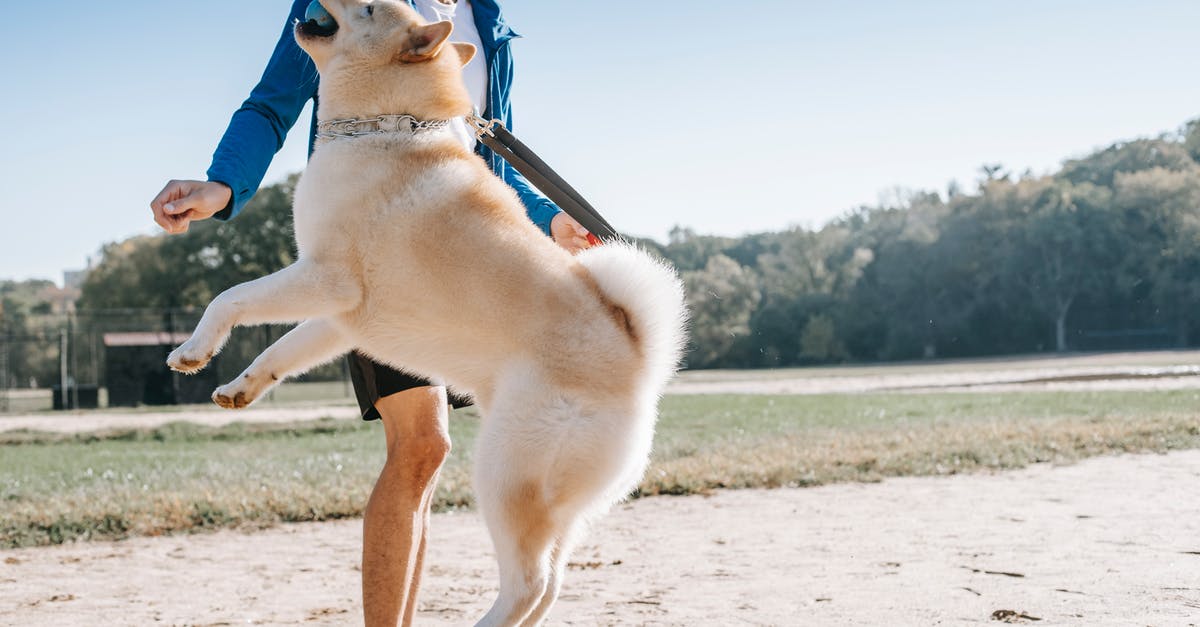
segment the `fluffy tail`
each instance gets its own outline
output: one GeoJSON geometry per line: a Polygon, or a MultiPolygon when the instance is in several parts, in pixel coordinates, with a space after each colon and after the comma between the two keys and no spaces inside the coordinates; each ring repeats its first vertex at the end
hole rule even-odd
{"type": "Polygon", "coordinates": [[[605,295],[628,312],[633,329],[641,344],[649,375],[646,380],[654,394],[659,395],[678,367],[685,341],[687,316],[683,286],[674,269],[631,244],[613,242],[585,250],[576,257],[593,277],[605,295]]]}

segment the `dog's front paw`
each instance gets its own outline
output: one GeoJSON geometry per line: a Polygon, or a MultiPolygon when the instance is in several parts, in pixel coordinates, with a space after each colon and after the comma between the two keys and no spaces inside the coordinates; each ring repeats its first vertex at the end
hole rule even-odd
{"type": "Polygon", "coordinates": [[[241,409],[247,407],[257,398],[257,394],[240,383],[244,380],[240,378],[238,381],[232,382],[217,388],[212,395],[213,402],[219,406],[226,409],[241,409]]]}
{"type": "Polygon", "coordinates": [[[213,356],[211,351],[201,351],[196,348],[193,342],[189,340],[170,353],[167,360],[167,364],[172,370],[186,374],[192,374],[202,369],[209,363],[213,356]]]}

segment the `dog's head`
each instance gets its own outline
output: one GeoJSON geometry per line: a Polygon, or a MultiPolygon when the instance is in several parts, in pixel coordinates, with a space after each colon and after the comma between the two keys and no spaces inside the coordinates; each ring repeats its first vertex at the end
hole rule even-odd
{"type": "Polygon", "coordinates": [[[329,119],[365,115],[405,113],[426,119],[442,119],[464,115],[471,112],[470,98],[463,83],[461,69],[476,53],[473,45],[447,42],[453,26],[448,22],[428,23],[402,0],[314,0],[306,20],[296,24],[294,33],[298,45],[313,58],[321,77],[320,98],[322,117],[329,119]]]}

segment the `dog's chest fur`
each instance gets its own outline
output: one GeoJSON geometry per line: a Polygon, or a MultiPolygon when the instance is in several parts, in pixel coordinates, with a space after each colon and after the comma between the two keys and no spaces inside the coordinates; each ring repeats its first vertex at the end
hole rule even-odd
{"type": "MultiPolygon", "coordinates": [[[[394,249],[402,241],[419,235],[416,231],[432,211],[439,210],[479,182],[482,169],[461,158],[462,154],[441,135],[433,138],[361,138],[333,141],[316,152],[297,186],[294,204],[295,235],[300,256],[357,257],[379,245],[394,249]]],[[[455,220],[455,215],[443,215],[443,220],[455,220]]]]}

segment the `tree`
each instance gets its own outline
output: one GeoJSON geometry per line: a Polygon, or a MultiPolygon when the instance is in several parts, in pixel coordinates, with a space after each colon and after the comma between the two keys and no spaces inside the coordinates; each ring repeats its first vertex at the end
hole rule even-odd
{"type": "Polygon", "coordinates": [[[725,255],[718,254],[709,258],[703,270],[683,273],[692,324],[692,344],[688,360],[689,366],[702,367],[717,364],[738,338],[749,332],[748,322],[761,299],[757,276],[725,255]]]}
{"type": "Polygon", "coordinates": [[[1066,320],[1080,293],[1100,288],[1098,268],[1111,267],[1107,262],[1109,237],[1107,232],[1112,226],[1112,214],[1100,206],[1090,203],[1079,203],[1075,186],[1058,185],[1048,178],[1026,182],[1014,200],[1024,205],[1013,208],[1024,213],[1025,219],[1016,224],[1014,236],[1018,241],[1018,253],[1009,258],[1014,265],[1012,277],[1026,287],[1033,307],[1053,319],[1056,352],[1067,351],[1066,320]]]}
{"type": "Polygon", "coordinates": [[[682,272],[699,270],[705,267],[709,259],[714,255],[721,254],[734,240],[730,238],[698,235],[693,230],[679,227],[675,227],[670,231],[668,244],[663,252],[678,270],[682,272]]]}
{"type": "Polygon", "coordinates": [[[1131,254],[1124,271],[1150,283],[1151,298],[1167,324],[1173,328],[1178,344],[1185,345],[1189,342],[1196,311],[1200,308],[1200,165],[1177,171],[1160,168],[1117,174],[1114,185],[1114,203],[1116,210],[1127,216],[1123,231],[1129,236],[1123,244],[1131,254]]]}
{"type": "Polygon", "coordinates": [[[1089,183],[1102,187],[1112,187],[1118,173],[1127,173],[1159,168],[1177,171],[1189,169],[1195,164],[1184,143],[1166,138],[1155,138],[1116,143],[1083,158],[1066,161],[1056,177],[1074,184],[1089,183]]]}
{"type": "Polygon", "coordinates": [[[1200,163],[1200,117],[1187,122],[1180,131],[1180,135],[1184,149],[1194,161],[1200,163]]]}
{"type": "Polygon", "coordinates": [[[47,314],[52,310],[52,304],[44,299],[44,295],[55,288],[52,282],[44,280],[0,281],[0,351],[4,351],[0,359],[5,365],[5,380],[0,380],[0,388],[15,387],[25,387],[31,380],[42,384],[56,379],[58,371],[58,320],[54,319],[52,324],[47,324],[47,314]]]}
{"type": "Polygon", "coordinates": [[[838,337],[835,323],[832,317],[826,314],[817,314],[807,320],[800,335],[800,354],[802,358],[818,362],[843,359],[846,355],[845,347],[838,337]]]}

